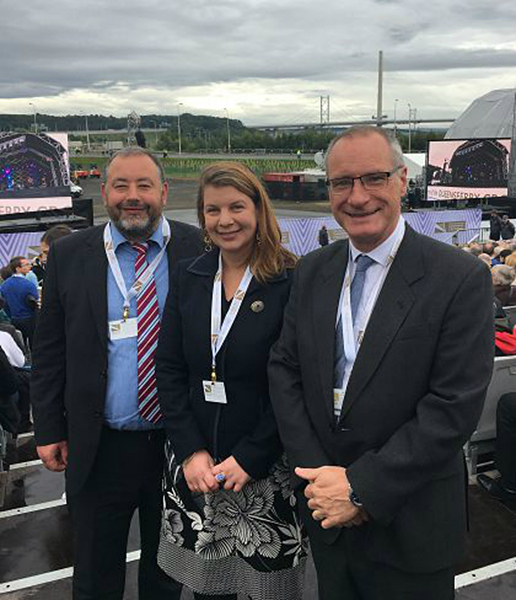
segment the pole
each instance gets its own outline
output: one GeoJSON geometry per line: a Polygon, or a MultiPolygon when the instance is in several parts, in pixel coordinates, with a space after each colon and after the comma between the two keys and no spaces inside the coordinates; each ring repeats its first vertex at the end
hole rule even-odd
{"type": "Polygon", "coordinates": [[[232,153],[231,152],[231,138],[229,120],[229,112],[227,108],[225,108],[226,116],[227,139],[227,146],[228,154],[232,153]]]}
{"type": "Polygon", "coordinates": [[[85,115],[85,122],[86,132],[87,146],[89,152],[90,150],[90,141],[89,132],[88,117],[89,116],[85,115]]]}
{"type": "Polygon", "coordinates": [[[378,79],[377,102],[377,115],[376,113],[377,120],[377,126],[380,127],[382,126],[382,122],[383,110],[382,106],[383,96],[383,51],[379,51],[378,74],[378,79]]]}
{"type": "Polygon", "coordinates": [[[394,134],[396,137],[397,129],[397,104],[399,100],[400,99],[395,99],[394,104],[394,134]]]}
{"type": "Polygon", "coordinates": [[[33,108],[34,114],[34,133],[36,134],[38,133],[37,116],[36,108],[34,104],[35,103],[29,102],[29,106],[30,104],[33,108]]]}
{"type": "Polygon", "coordinates": [[[411,128],[412,110],[411,105],[412,104],[408,103],[409,111],[409,128],[408,147],[408,153],[411,153],[411,128]]]}
{"type": "Polygon", "coordinates": [[[181,154],[182,152],[181,128],[181,123],[180,119],[181,117],[180,112],[180,108],[178,107],[182,106],[182,103],[178,103],[177,107],[178,121],[178,153],[181,154]]]}

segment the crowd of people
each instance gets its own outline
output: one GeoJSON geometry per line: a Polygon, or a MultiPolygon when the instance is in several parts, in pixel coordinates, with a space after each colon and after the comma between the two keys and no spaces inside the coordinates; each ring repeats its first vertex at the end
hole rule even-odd
{"type": "MultiPolygon", "coordinates": [[[[491,216],[490,240],[482,244],[474,242],[465,246],[464,250],[476,256],[488,266],[491,273],[494,296],[493,308],[495,320],[495,352],[496,356],[516,355],[515,315],[504,309],[516,306],[516,243],[514,226],[509,222],[511,229],[501,233],[502,241],[496,241],[500,239],[499,222],[503,224],[495,210],[491,216]]],[[[516,509],[516,427],[516,392],[503,395],[499,400],[496,411],[496,431],[495,464],[500,476],[495,477],[481,472],[477,477],[478,484],[491,496],[516,509]]]]}
{"type": "Polygon", "coordinates": [[[15,256],[4,266],[0,268],[0,348],[4,365],[0,388],[0,424],[5,430],[14,435],[32,430],[30,399],[31,350],[41,299],[41,287],[43,283],[46,261],[50,245],[56,240],[73,232],[67,225],[56,225],[43,234],[40,244],[40,254],[32,260],[24,256],[15,256]],[[7,380],[15,382],[15,390],[11,391],[12,386],[7,380]]]}
{"type": "Polygon", "coordinates": [[[31,396],[38,453],[47,469],[66,472],[66,497],[72,523],[74,559],[73,600],[123,599],[127,542],[132,513],[139,511],[141,543],[138,584],[140,600],[179,600],[183,586],[190,588],[197,599],[301,600],[309,539],[321,600],[450,599],[454,596],[454,569],[464,552],[467,517],[463,447],[477,424],[491,375],[493,358],[492,278],[472,245],[465,253],[414,232],[400,214],[408,184],[401,146],[387,130],[355,126],[335,138],[326,152],[326,168],[332,213],[350,239],[327,244],[299,260],[281,246],[281,234],[267,193],[255,174],[237,162],[219,162],[206,167],[201,176],[197,200],[199,229],[164,217],[169,190],[160,161],[144,148],[125,148],[108,159],[102,193],[109,223],[77,232],[51,243],[44,269],[42,301],[33,343],[31,396]]]}

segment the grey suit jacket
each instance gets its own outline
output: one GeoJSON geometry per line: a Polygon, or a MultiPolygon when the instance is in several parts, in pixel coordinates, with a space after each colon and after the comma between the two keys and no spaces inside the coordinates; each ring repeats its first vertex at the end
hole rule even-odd
{"type": "MultiPolygon", "coordinates": [[[[434,571],[459,561],[464,545],[466,525],[464,467],[462,447],[474,429],[480,415],[492,370],[493,346],[492,289],[488,268],[474,257],[408,229],[376,303],[348,384],[340,422],[333,417],[333,392],[334,336],[337,306],[348,257],[348,242],[338,242],[304,257],[298,265],[280,339],[272,350],[269,368],[272,402],[292,469],[296,466],[342,465],[348,469],[349,480],[372,518],[368,524],[348,530],[358,546],[372,559],[409,571],[434,571]]],[[[323,530],[302,501],[305,520],[310,533],[332,543],[340,533],[340,529],[323,530]]],[[[302,483],[293,475],[294,486],[302,483]]]]}

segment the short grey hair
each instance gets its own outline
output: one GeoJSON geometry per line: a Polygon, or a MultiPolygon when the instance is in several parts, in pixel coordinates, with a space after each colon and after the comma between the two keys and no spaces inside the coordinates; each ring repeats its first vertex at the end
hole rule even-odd
{"type": "Polygon", "coordinates": [[[496,265],[491,269],[492,279],[493,285],[505,286],[509,286],[513,283],[515,276],[515,271],[512,267],[505,265],[496,265]]]}
{"type": "Polygon", "coordinates": [[[355,126],[345,130],[334,138],[331,141],[325,154],[325,165],[326,173],[328,173],[328,159],[335,145],[339,142],[344,139],[362,136],[366,136],[376,134],[382,137],[388,143],[391,150],[393,168],[404,166],[403,152],[400,143],[394,134],[389,130],[378,127],[366,125],[361,126],[355,126]]]}
{"type": "Polygon", "coordinates": [[[115,159],[120,157],[123,158],[134,156],[147,156],[156,166],[158,170],[160,180],[162,185],[166,180],[164,170],[162,164],[154,154],[147,149],[136,146],[128,146],[117,151],[110,157],[105,166],[104,173],[105,171],[105,180],[107,181],[109,169],[112,163],[115,159]]]}

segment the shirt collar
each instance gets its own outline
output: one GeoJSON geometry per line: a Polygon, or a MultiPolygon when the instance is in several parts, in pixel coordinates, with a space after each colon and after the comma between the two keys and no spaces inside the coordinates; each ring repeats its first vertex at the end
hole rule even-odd
{"type": "MultiPolygon", "coordinates": [[[[151,241],[157,244],[161,250],[164,244],[163,231],[163,217],[161,217],[157,227],[153,233],[147,241],[151,241]]],[[[124,237],[117,228],[111,220],[110,222],[110,226],[113,244],[115,252],[121,244],[128,242],[127,238],[124,237]]]]}
{"type": "Polygon", "coordinates": [[[395,229],[387,239],[371,251],[367,253],[363,253],[355,247],[350,238],[349,245],[353,265],[360,254],[365,254],[384,267],[386,267],[389,263],[389,258],[393,250],[395,244],[398,239],[402,239],[405,232],[405,219],[400,215],[395,229]]]}

